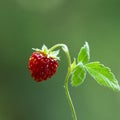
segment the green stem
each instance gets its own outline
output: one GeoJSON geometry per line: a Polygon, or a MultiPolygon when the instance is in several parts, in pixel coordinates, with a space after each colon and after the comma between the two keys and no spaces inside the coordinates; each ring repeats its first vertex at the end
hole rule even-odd
{"type": "Polygon", "coordinates": [[[65,81],[64,86],[66,93],[67,98],[72,112],[73,120],[77,120],[77,118],[76,114],[72,100],[69,92],[68,86],[68,82],[71,72],[68,68],[68,73],[67,73],[65,81]]]}
{"type": "Polygon", "coordinates": [[[55,45],[51,48],[48,50],[51,51],[57,48],[58,47],[62,47],[62,48],[64,51],[68,60],[68,71],[65,79],[64,86],[67,98],[70,106],[73,118],[73,120],[77,120],[77,118],[73,103],[69,92],[68,85],[68,81],[72,71],[71,66],[71,60],[68,48],[65,44],[57,44],[55,45]]]}

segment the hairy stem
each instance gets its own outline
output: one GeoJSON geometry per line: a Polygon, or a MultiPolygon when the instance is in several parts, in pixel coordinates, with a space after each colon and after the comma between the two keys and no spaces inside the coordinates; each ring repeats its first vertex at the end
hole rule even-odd
{"type": "Polygon", "coordinates": [[[65,53],[68,60],[68,71],[65,79],[64,86],[67,98],[70,106],[73,118],[73,120],[77,120],[77,118],[73,103],[69,92],[68,85],[68,81],[72,71],[71,66],[71,60],[68,48],[65,44],[57,44],[55,45],[48,50],[51,51],[57,48],[58,47],[62,47],[62,48],[65,53]]]}

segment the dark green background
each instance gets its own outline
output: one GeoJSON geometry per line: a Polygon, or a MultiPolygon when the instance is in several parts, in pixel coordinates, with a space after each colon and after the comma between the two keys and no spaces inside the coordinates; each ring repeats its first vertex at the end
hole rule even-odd
{"type": "MultiPolygon", "coordinates": [[[[32,52],[31,48],[34,47],[42,48],[41,47],[44,43],[49,47],[57,43],[63,43],[68,45],[70,52],[72,58],[76,57],[79,50],[83,45],[86,40],[89,43],[91,52],[91,61],[96,61],[98,60],[105,65],[111,68],[120,83],[120,14],[120,0],[75,0],[71,1],[67,0],[0,0],[0,120],[72,120],[71,113],[65,94],[63,84],[67,69],[67,60],[63,52],[60,52],[61,61],[59,63],[59,67],[57,72],[55,76],[54,76],[46,82],[36,83],[30,76],[27,66],[28,59],[32,52]]],[[[77,112],[78,120],[120,120],[120,93],[116,93],[109,89],[99,86],[88,74],[85,82],[80,86],[75,88],[70,86],[70,92],[77,112]]]]}

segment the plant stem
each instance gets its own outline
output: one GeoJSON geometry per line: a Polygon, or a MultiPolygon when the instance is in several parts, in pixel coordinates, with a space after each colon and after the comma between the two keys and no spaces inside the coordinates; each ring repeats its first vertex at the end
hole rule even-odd
{"type": "Polygon", "coordinates": [[[51,51],[57,48],[58,47],[62,47],[62,48],[65,53],[68,60],[68,71],[65,79],[64,86],[67,98],[70,106],[73,118],[73,120],[77,120],[77,118],[73,103],[69,92],[68,85],[68,81],[72,71],[71,66],[71,60],[68,48],[65,44],[57,44],[55,45],[48,50],[51,51]]]}
{"type": "Polygon", "coordinates": [[[72,112],[73,120],[77,120],[77,118],[76,114],[72,100],[69,92],[68,86],[68,82],[71,72],[69,68],[68,69],[68,73],[67,73],[64,85],[65,90],[68,101],[72,112]]]}

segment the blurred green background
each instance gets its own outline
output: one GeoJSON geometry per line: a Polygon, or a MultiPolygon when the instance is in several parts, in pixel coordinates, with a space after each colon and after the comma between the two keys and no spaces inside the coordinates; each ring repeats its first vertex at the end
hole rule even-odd
{"type": "MultiPolygon", "coordinates": [[[[76,57],[80,49],[83,45],[86,40],[89,43],[91,52],[91,61],[99,60],[105,65],[111,68],[120,83],[120,14],[120,0],[76,0],[72,1],[64,0],[0,0],[0,60],[0,120],[72,120],[71,112],[66,98],[64,89],[63,84],[67,69],[67,61],[65,56],[63,52],[60,52],[61,61],[59,61],[59,67],[57,72],[55,76],[54,76],[46,82],[36,83],[30,76],[27,66],[28,59],[32,52],[32,47],[36,47],[41,48],[42,45],[45,44],[50,47],[57,43],[63,43],[68,45],[70,52],[72,58],[76,57]]],[[[85,82],[81,86],[74,88],[70,86],[70,91],[76,110],[78,116],[78,120],[120,120],[120,93],[116,93],[109,89],[99,86],[88,74],[85,82]]]]}

